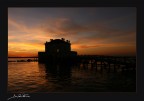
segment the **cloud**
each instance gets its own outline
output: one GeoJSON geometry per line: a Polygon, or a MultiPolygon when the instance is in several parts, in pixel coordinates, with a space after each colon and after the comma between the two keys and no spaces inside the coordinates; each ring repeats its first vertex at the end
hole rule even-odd
{"type": "Polygon", "coordinates": [[[43,41],[51,38],[51,36],[45,36],[44,32],[38,27],[40,26],[34,26],[30,28],[26,27],[28,26],[26,25],[25,24],[21,22],[21,23],[16,20],[13,19],[9,17],[8,22],[8,30],[9,28],[8,33],[8,38],[10,43],[11,40],[19,42],[28,42],[33,43],[37,42],[39,43],[43,42],[43,41]]]}
{"type": "Polygon", "coordinates": [[[76,34],[80,32],[91,31],[93,31],[93,29],[88,29],[90,28],[84,25],[79,24],[72,20],[67,18],[59,18],[57,19],[48,19],[41,24],[41,29],[45,31],[46,33],[50,33],[50,34],[55,36],[57,35],[61,36],[59,35],[67,35],[76,34]]]}
{"type": "MultiPolygon", "coordinates": [[[[63,37],[70,40],[72,44],[72,49],[79,52],[80,53],[94,53],[99,52],[95,49],[106,49],[110,47],[110,48],[123,47],[133,47],[132,49],[136,48],[136,33],[135,29],[126,29],[114,27],[112,27],[110,21],[108,22],[101,21],[97,22],[91,22],[83,24],[80,23],[68,18],[51,18],[45,19],[40,23],[37,24],[37,26],[33,26],[30,28],[21,21],[22,22],[13,19],[9,17],[8,22],[9,31],[8,32],[8,39],[9,43],[8,48],[9,48],[9,52],[16,53],[27,54],[24,52],[28,53],[33,51],[36,55],[37,51],[41,51],[44,50],[44,42],[47,41],[52,38],[61,38],[63,37]]],[[[113,20],[113,24],[115,21],[117,24],[117,20],[113,20]]]]}
{"type": "MultiPolygon", "coordinates": [[[[52,38],[56,38],[67,37],[65,38],[71,37],[69,38],[75,41],[80,40],[81,40],[81,42],[85,40],[88,42],[87,40],[104,41],[109,40],[109,42],[113,40],[113,42],[118,41],[125,41],[135,39],[135,29],[129,30],[124,30],[120,28],[114,28],[109,25],[109,23],[104,22],[104,21],[100,23],[101,22],[91,22],[87,24],[81,24],[71,19],[67,18],[53,18],[45,19],[43,22],[39,23],[39,26],[35,26],[32,28],[27,28],[27,26],[14,20],[10,18],[9,19],[9,25],[15,26],[18,29],[16,30],[20,30],[22,34],[17,33],[15,31],[9,30],[9,39],[13,39],[19,36],[22,37],[26,40],[28,41],[30,40],[29,38],[31,37],[31,40],[36,40],[40,42],[41,42],[44,40],[46,40],[52,38]],[[19,35],[17,36],[13,36],[13,33],[15,33],[15,35],[19,35]],[[131,36],[131,38],[127,38],[130,36],[131,36]],[[87,36],[84,35],[88,34],[87,35],[87,36]]],[[[117,21],[115,20],[114,20],[115,22],[117,21]]]]}
{"type": "MultiPolygon", "coordinates": [[[[99,23],[101,22],[90,22],[86,24],[81,24],[77,22],[74,21],[74,20],[66,18],[49,19],[51,18],[48,19],[42,22],[45,22],[41,24],[41,28],[48,36],[51,35],[55,37],[68,36],[74,37],[81,36],[82,39],[84,34],[85,33],[90,34],[88,38],[91,37],[97,37],[99,39],[106,38],[106,39],[110,38],[110,39],[114,37],[127,36],[129,34],[133,35],[136,33],[132,34],[130,33],[132,32],[136,32],[136,29],[129,29],[117,28],[111,27],[111,24],[109,23],[103,22],[99,23]]],[[[113,22],[118,23],[115,19],[113,22]]]]}

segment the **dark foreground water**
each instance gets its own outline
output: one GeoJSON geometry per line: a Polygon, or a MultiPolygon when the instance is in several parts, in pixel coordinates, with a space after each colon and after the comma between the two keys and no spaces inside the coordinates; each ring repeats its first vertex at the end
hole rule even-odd
{"type": "Polygon", "coordinates": [[[30,93],[37,92],[136,92],[136,75],[135,71],[125,71],[117,70],[117,72],[113,72],[113,67],[109,73],[106,68],[101,71],[100,67],[98,67],[98,70],[90,68],[84,68],[81,64],[80,66],[76,66],[62,65],[63,66],[58,65],[40,64],[37,62],[8,62],[8,92],[17,92],[19,93],[24,92],[30,93]]]}

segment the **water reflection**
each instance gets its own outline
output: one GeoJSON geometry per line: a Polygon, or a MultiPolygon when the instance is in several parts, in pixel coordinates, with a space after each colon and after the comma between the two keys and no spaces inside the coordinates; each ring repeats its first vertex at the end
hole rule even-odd
{"type": "Polygon", "coordinates": [[[54,81],[52,82],[57,83],[61,85],[66,84],[64,85],[69,85],[71,82],[71,66],[67,65],[62,65],[58,64],[60,65],[56,64],[58,65],[54,64],[45,64],[46,70],[46,78],[49,78],[47,79],[54,81]]]}
{"type": "Polygon", "coordinates": [[[15,63],[12,62],[8,64],[8,91],[11,92],[61,92],[112,92],[110,91],[119,92],[123,91],[128,92],[130,91],[135,92],[136,90],[136,71],[120,71],[114,72],[113,68],[109,73],[107,69],[108,68],[101,70],[101,66],[91,68],[93,67],[90,66],[92,65],[84,66],[81,64],[77,65],[61,64],[40,64],[37,62],[27,62],[29,63],[21,62],[15,63]]]}
{"type": "Polygon", "coordinates": [[[42,75],[45,74],[45,76],[44,76],[47,81],[47,82],[52,83],[53,87],[54,88],[58,90],[58,89],[68,86],[72,85],[71,84],[72,70],[72,66],[67,64],[40,64],[39,62],[38,67],[39,65],[39,69],[42,75]],[[59,88],[56,88],[56,84],[58,87],[59,88]]]}
{"type": "Polygon", "coordinates": [[[58,64],[39,64],[39,68],[43,76],[45,73],[45,79],[46,79],[48,83],[47,87],[48,86],[50,87],[48,91],[61,92],[65,91],[66,92],[111,92],[112,91],[116,92],[131,91],[135,91],[135,86],[136,81],[135,76],[135,71],[125,72],[107,72],[107,70],[101,70],[101,68],[100,67],[94,68],[92,68],[89,66],[86,67],[82,65],[78,65],[72,66],[74,65],[58,64]]]}

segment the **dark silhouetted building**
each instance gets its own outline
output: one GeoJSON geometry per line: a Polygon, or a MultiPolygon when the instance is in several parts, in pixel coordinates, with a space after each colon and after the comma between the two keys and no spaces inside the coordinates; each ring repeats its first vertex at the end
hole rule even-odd
{"type": "Polygon", "coordinates": [[[72,59],[77,56],[77,52],[73,51],[71,51],[71,44],[69,40],[66,40],[63,38],[59,39],[50,39],[50,42],[47,42],[46,40],[45,47],[45,52],[38,52],[38,61],[41,62],[60,62],[72,59]]]}

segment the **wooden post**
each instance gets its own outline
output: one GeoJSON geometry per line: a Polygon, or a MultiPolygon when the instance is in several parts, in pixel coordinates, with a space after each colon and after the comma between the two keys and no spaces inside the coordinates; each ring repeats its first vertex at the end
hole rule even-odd
{"type": "Polygon", "coordinates": [[[102,70],[102,57],[100,58],[101,64],[101,72],[102,70]]]}
{"type": "Polygon", "coordinates": [[[108,69],[108,72],[110,72],[110,62],[108,62],[108,67],[109,65],[108,69]]]}
{"type": "Polygon", "coordinates": [[[97,69],[97,61],[95,59],[96,71],[97,69]]]}
{"type": "Polygon", "coordinates": [[[93,63],[92,59],[90,63],[91,65],[91,69],[93,69],[93,63]]]}
{"type": "Polygon", "coordinates": [[[114,73],[116,70],[116,57],[114,57],[114,73]]]}

